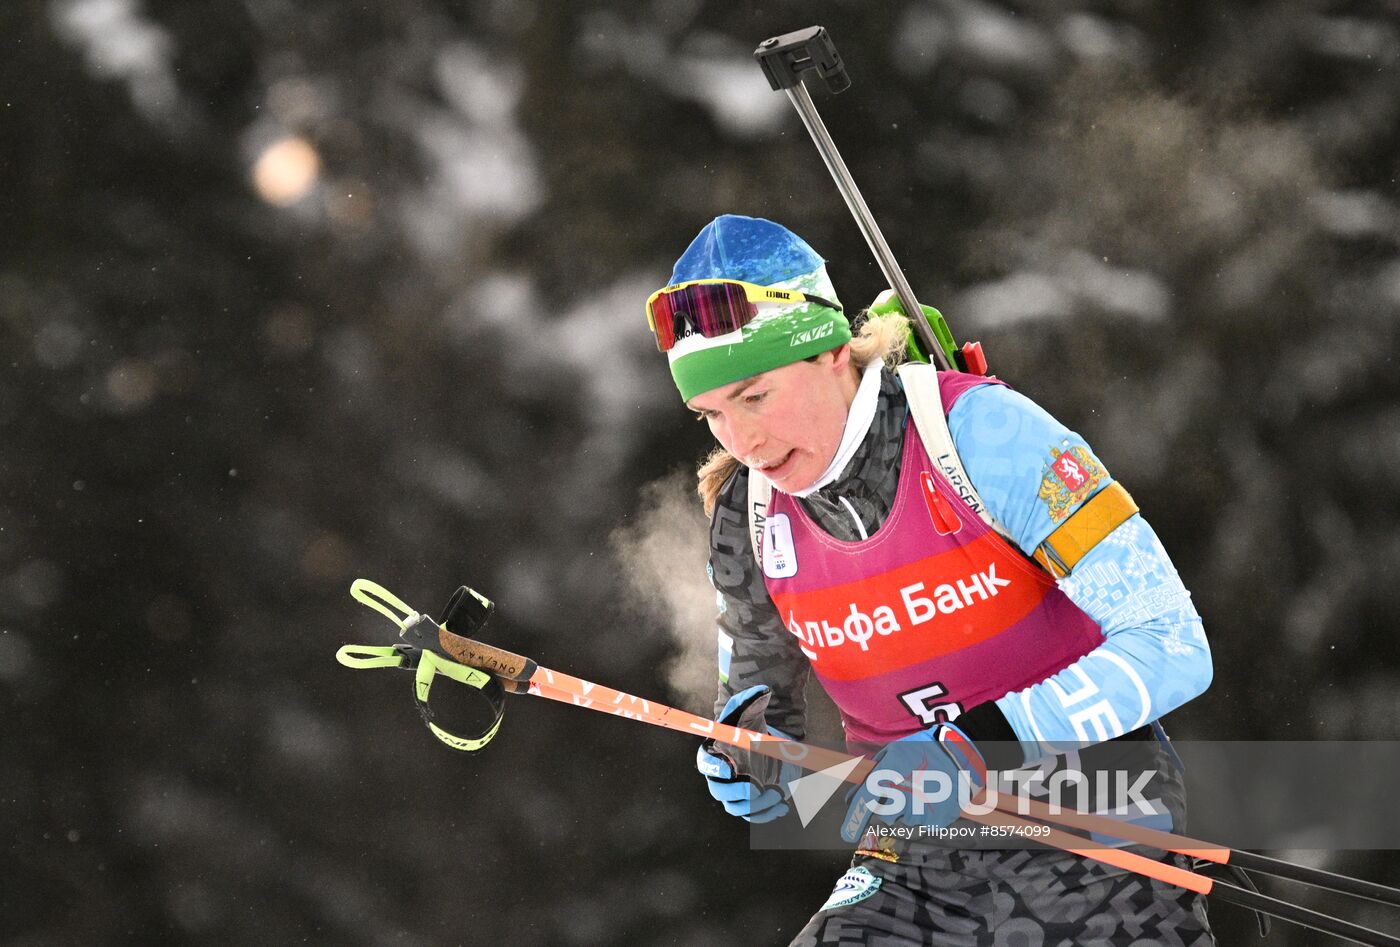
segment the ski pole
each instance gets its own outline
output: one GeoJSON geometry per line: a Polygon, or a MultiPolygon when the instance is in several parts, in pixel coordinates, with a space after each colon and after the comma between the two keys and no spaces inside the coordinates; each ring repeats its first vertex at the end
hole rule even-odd
{"type": "Polygon", "coordinates": [[[1045,823],[1014,816],[998,808],[984,817],[963,810],[962,817],[985,824],[1015,830],[1038,829],[1032,837],[1037,841],[1066,852],[1125,869],[1264,914],[1370,947],[1395,947],[1400,944],[1400,938],[1217,879],[1151,859],[1136,853],[1114,848],[1083,847],[1084,839],[1052,828],[1047,834],[1045,823]]]}
{"type": "MultiPolygon", "coordinates": [[[[1254,854],[1104,816],[1065,810],[1028,797],[1018,797],[1015,806],[1019,818],[1012,818],[1012,824],[1023,826],[1065,825],[1096,835],[1107,836],[1237,869],[1247,869],[1317,887],[1393,905],[1400,905],[1400,890],[1375,883],[1254,854]]],[[[1178,881],[1172,882],[1204,894],[1215,892],[1219,898],[1255,911],[1364,944],[1400,944],[1400,939],[1217,879],[1207,878],[1210,884],[1205,890],[1178,881]]],[[[1067,851],[1098,859],[1098,850],[1087,852],[1060,844],[1063,839],[1056,835],[1052,844],[1067,851]]],[[[1010,816],[1012,804],[998,798],[994,804],[999,815],[1010,816]]],[[[990,785],[985,766],[978,774],[984,786],[990,785]]],[[[988,790],[984,789],[974,803],[981,802],[988,790]]],[[[973,817],[963,809],[964,818],[973,817]]]]}
{"type": "Polygon", "coordinates": [[[1211,893],[1223,901],[1359,944],[1375,947],[1389,947],[1400,944],[1400,938],[1380,931],[1350,922],[1279,899],[1213,878],[1214,884],[1211,893]]]}
{"type": "MultiPolygon", "coordinates": [[[[399,627],[402,643],[389,648],[346,645],[337,652],[337,660],[348,667],[404,667],[417,669],[420,710],[425,712],[427,687],[423,681],[453,665],[478,674],[485,672],[497,686],[518,693],[527,692],[698,736],[819,770],[853,759],[842,753],[728,725],[538,665],[533,659],[472,639],[451,629],[473,631],[483,625],[495,606],[464,586],[451,598],[442,623],[416,611],[381,586],[366,579],[356,579],[351,588],[352,597],[393,621],[399,627]]],[[[500,711],[486,735],[462,739],[430,723],[435,735],[456,749],[481,750],[500,727],[500,711]]],[[[478,687],[477,679],[457,678],[478,687]]]]}
{"type": "Polygon", "coordinates": [[[803,82],[803,76],[814,72],[834,94],[844,90],[852,84],[825,28],[816,26],[764,40],[753,53],[774,91],[785,92],[808,131],[886,279],[897,295],[919,338],[926,355],[942,370],[952,370],[956,361],[955,344],[945,325],[940,326],[947,339],[939,339],[923,315],[923,310],[822,120],[803,82]]]}
{"type": "MultiPolygon", "coordinates": [[[[481,689],[486,676],[513,693],[527,693],[719,741],[817,771],[842,767],[842,781],[860,783],[874,766],[872,760],[730,725],[543,667],[532,659],[458,634],[448,626],[479,628],[495,606],[464,586],[454,595],[441,624],[417,612],[377,584],[359,578],[352,586],[352,596],[394,621],[406,643],[389,648],[345,646],[336,654],[341,663],[354,667],[399,666],[417,668],[417,699],[431,730],[449,746],[468,751],[481,749],[500,728],[500,710],[484,738],[462,739],[434,725],[426,705],[431,676],[437,672],[481,689]]],[[[1034,839],[1055,848],[1223,900],[1362,944],[1400,946],[1397,938],[1122,849],[1103,846],[1055,827],[1053,822],[1224,864],[1229,862],[1304,883],[1395,904],[1400,892],[1375,884],[1246,853],[1100,816],[1056,812],[1037,800],[1022,800],[1042,822],[1019,816],[1003,806],[985,813],[963,810],[962,817],[985,826],[1034,831],[1034,839]]]]}
{"type": "MultiPolygon", "coordinates": [[[[507,692],[524,693],[707,737],[818,771],[839,767],[847,769],[841,780],[859,785],[874,766],[866,759],[780,737],[723,724],[538,666],[528,680],[515,679],[504,682],[507,692]]],[[[1041,826],[1005,812],[981,813],[962,811],[962,817],[987,827],[1036,828],[1036,839],[1064,851],[1147,876],[1203,894],[1209,893],[1215,881],[1207,877],[1130,852],[1108,847],[1084,847],[1084,840],[1047,825],[1041,826]]],[[[464,656],[482,657],[505,666],[518,666],[522,658],[480,643],[462,640],[446,631],[444,645],[464,656]]]]}
{"type": "Polygon", "coordinates": [[[1400,889],[1284,861],[1245,851],[1241,851],[1103,816],[1062,810],[1033,799],[1022,799],[1022,806],[1027,814],[1040,820],[1122,839],[1222,865],[1227,865],[1382,903],[1400,906],[1400,889]]]}
{"type": "MultiPolygon", "coordinates": [[[[1086,846],[1085,840],[1037,819],[1022,818],[1001,805],[987,814],[962,810],[961,817],[980,825],[1025,833],[1034,829],[1033,839],[1065,852],[1117,867],[1350,941],[1376,947],[1400,947],[1399,938],[1135,853],[1099,844],[1086,846]]],[[[714,722],[541,667],[528,681],[506,681],[506,691],[534,695],[717,739],[735,746],[747,741],[749,749],[808,767],[824,769],[852,761],[850,755],[720,724],[715,733],[703,732],[703,724],[714,722]],[[640,712],[626,707],[638,701],[645,705],[640,712]]],[[[1390,903],[1400,903],[1400,891],[1373,883],[1309,868],[1103,817],[1075,815],[1058,821],[1156,848],[1259,871],[1328,889],[1390,903]]],[[[872,767],[867,759],[849,770],[843,781],[861,783],[872,767]]],[[[473,641],[474,648],[460,648],[466,653],[489,647],[473,641]]],[[[1050,807],[1033,800],[1031,806],[1048,812],[1050,807]]]]}
{"type": "MultiPolygon", "coordinates": [[[[1139,874],[1306,927],[1372,947],[1400,947],[1398,938],[1136,853],[1099,844],[1085,846],[1085,839],[1035,819],[1023,818],[1000,806],[989,813],[961,811],[962,818],[980,825],[1019,832],[1053,848],[1139,874]]],[[[754,751],[790,760],[808,768],[838,766],[854,759],[846,754],[720,724],[715,733],[703,732],[703,725],[711,721],[541,667],[529,679],[504,682],[509,692],[529,694],[718,739],[733,746],[747,744],[754,751]],[[626,707],[638,701],[645,705],[640,712],[626,707]]],[[[1138,831],[1152,836],[1143,842],[1150,847],[1191,855],[1214,854],[1221,865],[1233,854],[1233,863],[1335,890],[1393,903],[1400,892],[1379,885],[1224,848],[1103,817],[1086,816],[1092,830],[1136,842],[1138,831]],[[1262,865],[1275,866],[1271,872],[1262,865]]],[[[872,767],[866,759],[842,777],[846,782],[861,783],[872,767]]],[[[459,646],[463,653],[490,653],[497,650],[473,641],[473,647],[459,646]]]]}
{"type": "MultiPolygon", "coordinates": [[[[1030,797],[1017,797],[1017,813],[1031,816],[1043,822],[1054,823],[1092,833],[1106,835],[1225,866],[1229,865],[1337,892],[1400,907],[1400,889],[1230,848],[1109,817],[1055,807],[1030,797]]],[[[1001,804],[999,799],[998,808],[1010,812],[1010,803],[1001,804]]],[[[978,775],[987,782],[984,771],[978,775]]]]}

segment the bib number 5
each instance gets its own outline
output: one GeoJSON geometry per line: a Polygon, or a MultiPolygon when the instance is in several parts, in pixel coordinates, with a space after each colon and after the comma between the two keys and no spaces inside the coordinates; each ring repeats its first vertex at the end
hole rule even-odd
{"type": "Polygon", "coordinates": [[[908,710],[927,727],[952,722],[962,713],[963,709],[957,702],[936,702],[938,698],[948,695],[945,688],[940,682],[934,682],[898,695],[908,710]]]}

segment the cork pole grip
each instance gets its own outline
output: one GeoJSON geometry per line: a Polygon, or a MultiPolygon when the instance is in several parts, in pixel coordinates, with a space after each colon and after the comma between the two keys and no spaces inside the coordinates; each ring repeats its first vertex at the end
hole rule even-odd
{"type": "Polygon", "coordinates": [[[439,643],[454,659],[463,664],[486,671],[509,680],[528,681],[538,668],[537,663],[532,659],[458,635],[440,626],[439,631],[439,643]]]}

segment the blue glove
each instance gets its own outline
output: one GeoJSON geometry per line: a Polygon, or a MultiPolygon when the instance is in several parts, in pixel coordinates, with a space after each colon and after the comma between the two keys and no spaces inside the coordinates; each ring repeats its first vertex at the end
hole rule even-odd
{"type": "Polygon", "coordinates": [[[861,839],[873,814],[890,824],[901,823],[935,829],[951,825],[959,816],[961,799],[970,798],[984,784],[986,768],[980,753],[962,731],[950,724],[942,724],[887,744],[873,759],[873,767],[863,782],[852,792],[841,833],[844,840],[853,844],[861,839]]]}
{"type": "MultiPolygon", "coordinates": [[[[723,804],[725,811],[753,823],[765,823],[784,815],[790,809],[785,800],[790,796],[789,784],[803,772],[800,767],[707,738],[697,752],[697,770],[706,777],[709,793],[723,804]]],[[[765,725],[764,716],[772,692],[767,685],[756,685],[732,696],[726,703],[718,720],[722,723],[784,737],[788,736],[765,725]]]]}

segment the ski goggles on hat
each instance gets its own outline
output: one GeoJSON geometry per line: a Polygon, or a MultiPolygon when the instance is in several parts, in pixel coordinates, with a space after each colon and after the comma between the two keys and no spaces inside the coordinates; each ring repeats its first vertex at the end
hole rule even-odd
{"type": "Polygon", "coordinates": [[[668,352],[680,340],[694,333],[712,339],[740,330],[756,317],[760,306],[811,303],[841,312],[839,304],[799,291],[762,286],[736,280],[705,279],[679,283],[654,292],[646,301],[647,318],[660,352],[668,352]]]}

